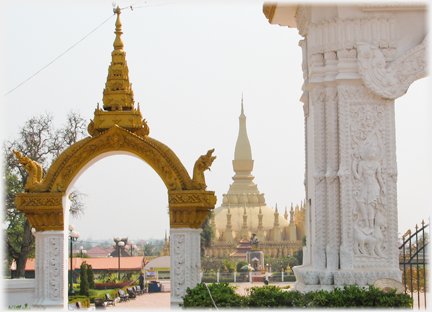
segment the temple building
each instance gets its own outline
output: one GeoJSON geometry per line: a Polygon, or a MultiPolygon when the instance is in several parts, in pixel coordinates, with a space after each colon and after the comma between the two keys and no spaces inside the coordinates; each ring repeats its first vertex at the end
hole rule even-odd
{"type": "Polygon", "coordinates": [[[233,182],[230,186],[227,194],[223,194],[223,201],[221,206],[215,209],[211,219],[211,225],[215,231],[215,236],[210,248],[206,248],[206,255],[218,258],[229,256],[243,259],[249,240],[254,232],[260,241],[259,247],[264,253],[272,257],[292,256],[295,251],[302,248],[302,239],[305,235],[305,207],[304,202],[294,208],[292,204],[289,213],[286,206],[284,216],[279,213],[277,203],[275,209],[266,205],[264,193],[260,193],[257,186],[253,181],[254,177],[252,173],[254,161],[252,157],[251,148],[246,129],[246,119],[242,100],[239,121],[239,133],[235,149],[233,164],[234,171],[233,182]]]}

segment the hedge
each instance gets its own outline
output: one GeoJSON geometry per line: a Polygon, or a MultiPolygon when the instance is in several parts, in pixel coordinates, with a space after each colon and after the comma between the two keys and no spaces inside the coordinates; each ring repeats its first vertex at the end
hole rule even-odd
{"type": "MultiPolygon", "coordinates": [[[[323,290],[304,294],[298,291],[286,291],[289,286],[283,288],[273,285],[258,287],[252,287],[250,295],[244,297],[235,293],[235,287],[227,283],[214,283],[208,286],[217,307],[228,307],[239,308],[243,307],[264,308],[284,307],[305,308],[382,308],[386,307],[411,308],[413,301],[409,295],[405,294],[397,294],[395,289],[388,292],[378,289],[373,286],[366,287],[352,286],[345,286],[342,288],[336,288],[330,292],[323,290]]],[[[183,308],[210,308],[214,307],[205,285],[202,282],[192,289],[188,288],[186,294],[183,298],[183,304],[179,304],[183,308]]]]}
{"type": "Polygon", "coordinates": [[[131,281],[125,281],[127,282],[117,283],[95,283],[95,288],[93,289],[100,290],[109,289],[113,289],[127,287],[131,284],[131,281]]]}

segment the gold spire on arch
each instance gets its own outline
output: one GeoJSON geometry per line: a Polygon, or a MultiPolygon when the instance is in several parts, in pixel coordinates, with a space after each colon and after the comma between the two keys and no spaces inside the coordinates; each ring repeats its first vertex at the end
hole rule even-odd
{"type": "Polygon", "coordinates": [[[121,37],[122,33],[122,24],[120,20],[121,9],[117,6],[114,12],[117,16],[115,27],[115,39],[113,45],[114,49],[111,54],[112,60],[108,70],[108,74],[105,88],[103,91],[103,108],[101,109],[98,105],[95,111],[94,120],[91,121],[88,127],[89,134],[94,136],[117,125],[140,136],[144,137],[149,134],[149,129],[146,122],[142,117],[139,106],[135,109],[132,85],[129,81],[129,72],[126,60],[126,54],[123,49],[124,45],[121,37]]]}

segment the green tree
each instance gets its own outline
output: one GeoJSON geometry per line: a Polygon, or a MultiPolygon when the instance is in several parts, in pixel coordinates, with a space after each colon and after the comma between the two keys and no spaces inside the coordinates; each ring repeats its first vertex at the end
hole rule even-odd
{"type": "Polygon", "coordinates": [[[89,263],[87,266],[87,274],[88,288],[91,289],[95,289],[95,279],[93,270],[91,265],[89,263]]]}
{"type": "Polygon", "coordinates": [[[247,263],[249,262],[243,261],[241,261],[237,263],[237,272],[246,271],[241,269],[243,268],[243,267],[249,264],[247,263]]]}
{"type": "Polygon", "coordinates": [[[297,259],[298,263],[298,265],[301,265],[303,262],[303,249],[301,249],[296,251],[295,250],[293,257],[297,259]]]}
{"type": "Polygon", "coordinates": [[[89,287],[87,271],[87,266],[86,262],[82,262],[80,268],[80,295],[85,296],[89,296],[89,287]]]}
{"type": "Polygon", "coordinates": [[[224,267],[226,267],[230,273],[233,273],[236,268],[236,264],[232,259],[228,257],[224,257],[222,260],[224,267]]]}
{"type": "Polygon", "coordinates": [[[272,272],[281,272],[282,269],[286,270],[288,265],[292,268],[294,266],[298,265],[299,263],[296,257],[287,257],[283,256],[279,258],[274,258],[266,257],[265,255],[265,263],[271,265],[272,269],[272,272]]]}
{"type": "MultiPolygon", "coordinates": [[[[14,201],[18,193],[23,192],[28,175],[28,173],[19,163],[12,150],[20,151],[22,155],[31,159],[39,163],[43,167],[45,172],[55,158],[68,147],[76,142],[85,136],[85,121],[77,112],[70,112],[67,116],[67,123],[58,129],[54,128],[52,115],[46,114],[34,117],[26,122],[19,132],[19,138],[12,140],[3,142],[4,176],[3,174],[5,206],[5,224],[6,228],[4,237],[5,241],[5,252],[8,268],[14,259],[16,263],[16,277],[24,277],[25,271],[25,265],[28,257],[34,257],[34,253],[35,239],[31,232],[32,227],[23,213],[17,210],[14,201]]],[[[85,207],[82,201],[82,195],[75,189],[71,194],[71,211],[72,215],[78,215],[83,213],[85,207]]]]}
{"type": "Polygon", "coordinates": [[[223,269],[224,265],[222,259],[220,259],[209,257],[202,257],[201,260],[201,267],[203,271],[207,273],[212,271],[216,272],[219,268],[219,270],[223,269]]]}
{"type": "Polygon", "coordinates": [[[145,256],[156,256],[160,254],[160,250],[155,246],[149,243],[148,243],[143,246],[143,251],[145,256]]]}
{"type": "Polygon", "coordinates": [[[205,248],[207,248],[211,246],[211,241],[213,240],[214,234],[214,229],[210,226],[210,221],[214,214],[210,213],[206,218],[204,222],[201,226],[201,230],[202,228],[204,230],[200,233],[201,241],[201,257],[205,257],[205,248]]]}

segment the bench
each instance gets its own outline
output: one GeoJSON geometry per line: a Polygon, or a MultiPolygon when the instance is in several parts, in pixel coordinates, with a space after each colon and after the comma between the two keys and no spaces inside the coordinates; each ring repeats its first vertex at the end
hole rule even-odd
{"type": "Polygon", "coordinates": [[[101,298],[95,298],[94,301],[96,310],[97,309],[106,309],[106,307],[107,303],[101,298]]]}
{"type": "Polygon", "coordinates": [[[130,301],[129,296],[130,295],[128,295],[124,292],[125,291],[121,289],[117,292],[119,293],[120,301],[121,302],[123,302],[130,301]]]}

